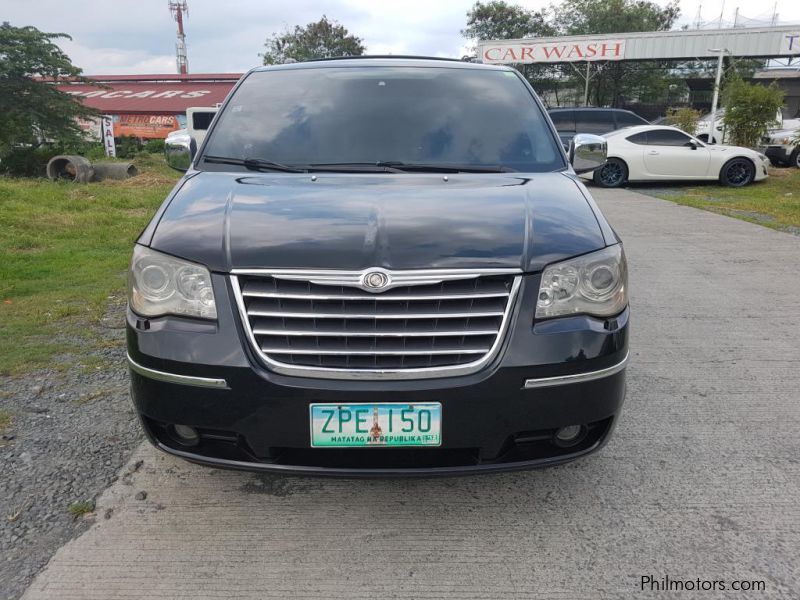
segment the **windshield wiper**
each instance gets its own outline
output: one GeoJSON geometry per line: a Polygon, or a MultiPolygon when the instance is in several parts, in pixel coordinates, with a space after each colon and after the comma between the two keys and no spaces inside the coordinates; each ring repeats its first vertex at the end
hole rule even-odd
{"type": "Polygon", "coordinates": [[[516,172],[516,170],[502,165],[484,165],[462,164],[439,164],[417,163],[408,163],[400,161],[377,161],[374,165],[393,168],[403,171],[426,172],[459,173],[459,172],[472,173],[499,173],[516,172]]]}
{"type": "Polygon", "coordinates": [[[350,172],[382,172],[399,173],[403,170],[391,166],[380,163],[368,162],[350,162],[346,163],[312,163],[307,166],[310,171],[350,172]]]}
{"type": "Polygon", "coordinates": [[[295,167],[263,159],[255,158],[245,158],[243,159],[230,157],[208,156],[204,156],[203,160],[211,163],[243,166],[249,170],[262,171],[262,170],[298,173],[304,173],[309,170],[304,167],[295,167]]]}

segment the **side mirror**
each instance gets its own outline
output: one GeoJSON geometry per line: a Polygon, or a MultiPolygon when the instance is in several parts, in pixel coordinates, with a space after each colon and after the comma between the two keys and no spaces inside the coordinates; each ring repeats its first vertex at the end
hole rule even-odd
{"type": "Polygon", "coordinates": [[[178,133],[180,134],[170,136],[165,142],[165,158],[168,166],[179,171],[187,171],[193,160],[196,150],[196,143],[192,137],[187,133],[178,133]]]}
{"type": "Polygon", "coordinates": [[[689,140],[691,141],[686,142],[685,146],[689,147],[692,150],[697,150],[698,146],[698,144],[693,140],[689,140]]]}
{"type": "Polygon", "coordinates": [[[607,161],[607,141],[603,137],[590,134],[577,134],[570,145],[569,158],[574,170],[578,174],[595,170],[603,166],[607,161]]]}

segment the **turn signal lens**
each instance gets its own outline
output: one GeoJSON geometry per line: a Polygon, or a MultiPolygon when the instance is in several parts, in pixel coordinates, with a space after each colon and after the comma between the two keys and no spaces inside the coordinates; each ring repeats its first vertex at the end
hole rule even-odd
{"type": "Polygon", "coordinates": [[[613,316],[622,311],[628,303],[627,294],[627,266],[623,248],[621,243],[598,251],[546,267],[542,275],[535,314],[536,319],[541,319],[574,314],[587,314],[600,317],[613,316]]]}

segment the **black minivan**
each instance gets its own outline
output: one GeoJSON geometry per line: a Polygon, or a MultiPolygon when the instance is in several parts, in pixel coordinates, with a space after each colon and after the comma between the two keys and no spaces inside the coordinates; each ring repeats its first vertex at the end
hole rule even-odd
{"type": "Polygon", "coordinates": [[[624,400],[629,318],[626,258],[620,241],[575,173],[596,169],[605,162],[605,141],[595,136],[576,136],[568,157],[532,87],[514,69],[455,61],[405,58],[352,58],[255,68],[244,76],[223,104],[199,150],[190,138],[172,138],[166,148],[168,163],[187,170],[135,244],[130,272],[127,340],[133,399],[148,438],[160,449],[188,460],[221,467],[283,472],[373,476],[432,475],[538,467],[568,461],[599,449],[610,437],[624,400]]]}
{"type": "Polygon", "coordinates": [[[631,111],[621,109],[584,107],[586,108],[555,108],[547,110],[563,144],[567,148],[576,134],[581,133],[602,135],[626,127],[650,124],[648,121],[631,111]]]}

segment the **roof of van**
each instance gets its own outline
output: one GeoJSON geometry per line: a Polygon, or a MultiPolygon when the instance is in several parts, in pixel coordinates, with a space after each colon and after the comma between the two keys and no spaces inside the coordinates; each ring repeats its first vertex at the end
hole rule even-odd
{"type": "Polygon", "coordinates": [[[270,70],[317,68],[373,66],[410,66],[423,67],[421,66],[472,69],[499,70],[513,71],[512,67],[501,65],[492,65],[456,59],[418,56],[377,55],[375,56],[363,56],[341,57],[322,59],[316,59],[307,61],[257,67],[251,70],[256,72],[270,70]]]}
{"type": "Polygon", "coordinates": [[[607,107],[557,107],[548,109],[547,108],[548,112],[578,111],[608,111],[623,112],[637,114],[628,109],[624,109],[607,107]]]}

